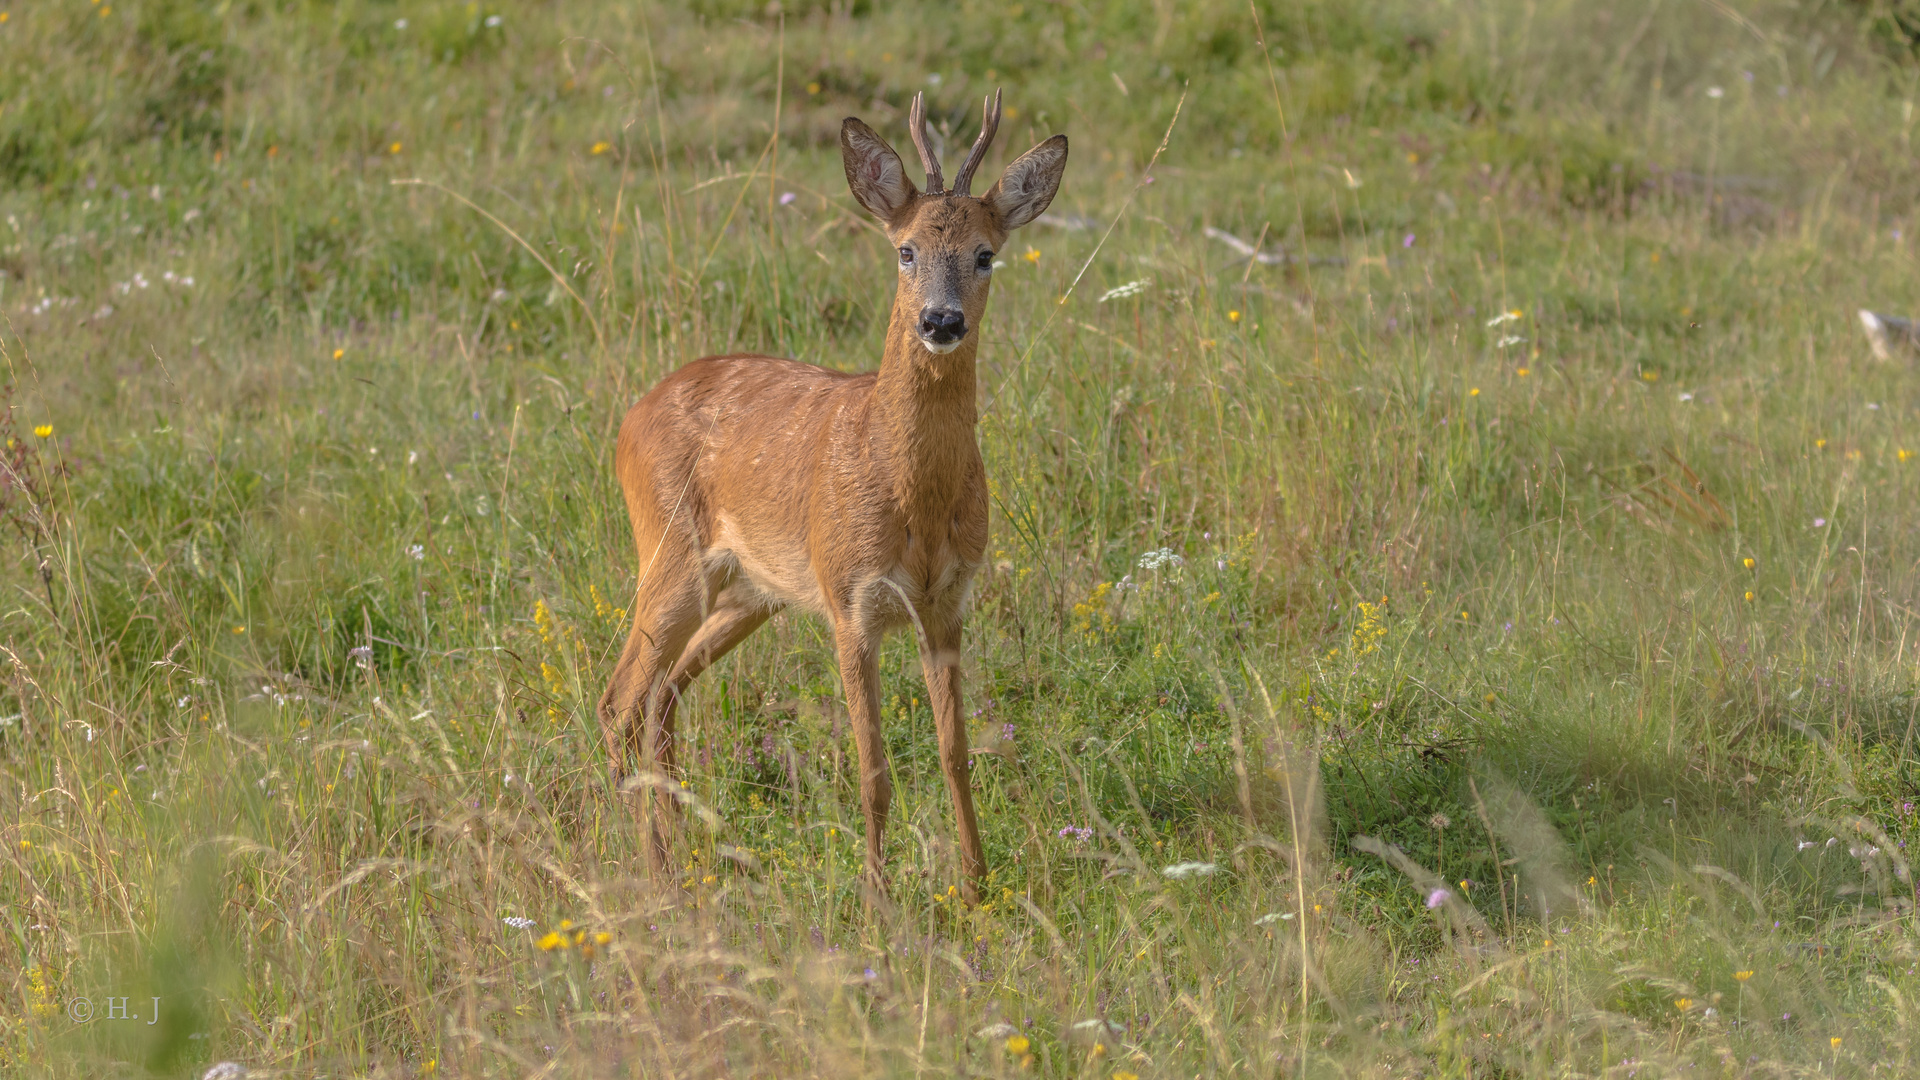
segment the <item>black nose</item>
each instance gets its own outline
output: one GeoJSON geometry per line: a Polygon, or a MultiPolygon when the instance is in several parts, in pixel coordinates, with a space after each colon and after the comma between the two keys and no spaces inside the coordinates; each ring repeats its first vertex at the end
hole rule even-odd
{"type": "Polygon", "coordinates": [[[920,333],[937,344],[946,344],[963,338],[967,330],[964,312],[950,308],[924,309],[920,323],[920,333]]]}

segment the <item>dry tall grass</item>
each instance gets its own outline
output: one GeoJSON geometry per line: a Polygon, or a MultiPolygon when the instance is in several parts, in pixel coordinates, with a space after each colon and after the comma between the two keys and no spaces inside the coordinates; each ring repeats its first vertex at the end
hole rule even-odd
{"type": "Polygon", "coordinates": [[[1852,312],[1920,310],[1911,257],[1913,58],[1880,8],[1550,3],[820,7],[392,4],[246,6],[138,0],[14,8],[0,24],[0,350],[11,379],[0,465],[11,605],[0,617],[0,908],[16,960],[0,978],[0,1062],[25,1076],[196,1075],[225,1060],[262,1075],[1752,1076],[1905,1076],[1916,1069],[1915,763],[1916,397],[1909,363],[1874,363],[1852,312]],[[852,369],[877,361],[890,254],[847,199],[829,136],[850,112],[897,137],[910,92],[928,89],[944,134],[964,131],[982,86],[1007,86],[1002,153],[1066,129],[1076,154],[1053,221],[1006,252],[983,346],[981,437],[994,487],[993,556],[969,629],[976,779],[995,877],[987,903],[964,910],[912,643],[886,653],[890,750],[899,786],[890,908],[861,902],[857,805],[825,628],[781,617],[702,679],[682,714],[690,815],[680,874],[649,882],[601,761],[592,704],[609,670],[634,572],[607,458],[621,410],[658,376],[698,354],[756,348],[852,369]]]}

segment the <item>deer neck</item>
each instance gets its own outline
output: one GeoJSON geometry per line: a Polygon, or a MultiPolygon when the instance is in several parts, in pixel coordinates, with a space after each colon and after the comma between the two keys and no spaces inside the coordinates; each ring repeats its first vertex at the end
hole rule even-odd
{"type": "Polygon", "coordinates": [[[897,302],[890,321],[886,349],[874,388],[870,415],[876,457],[884,458],[897,505],[911,519],[927,518],[929,525],[949,515],[978,451],[974,433],[977,417],[975,360],[978,332],[970,333],[951,353],[935,354],[920,341],[912,315],[903,314],[897,302]]]}

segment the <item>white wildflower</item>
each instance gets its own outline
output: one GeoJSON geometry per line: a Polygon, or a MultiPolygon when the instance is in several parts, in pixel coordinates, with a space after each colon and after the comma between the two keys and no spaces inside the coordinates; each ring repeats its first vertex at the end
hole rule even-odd
{"type": "Polygon", "coordinates": [[[1167,567],[1181,567],[1184,563],[1184,559],[1169,548],[1161,548],[1144,554],[1137,562],[1137,567],[1143,570],[1157,570],[1167,567]]]}
{"type": "Polygon", "coordinates": [[[1164,876],[1176,880],[1182,880],[1194,877],[1203,877],[1210,876],[1218,872],[1219,864],[1207,862],[1184,862],[1167,866],[1162,871],[1164,876]]]}
{"type": "Polygon", "coordinates": [[[1119,1034],[1124,1032],[1124,1028],[1111,1022],[1099,1019],[1087,1019],[1071,1025],[1070,1031],[1083,1035],[1105,1033],[1119,1034]]]}
{"type": "Polygon", "coordinates": [[[974,1033],[976,1037],[984,1039],[1001,1039],[1017,1034],[1017,1028],[1011,1024],[1003,1021],[983,1027],[974,1033]]]}

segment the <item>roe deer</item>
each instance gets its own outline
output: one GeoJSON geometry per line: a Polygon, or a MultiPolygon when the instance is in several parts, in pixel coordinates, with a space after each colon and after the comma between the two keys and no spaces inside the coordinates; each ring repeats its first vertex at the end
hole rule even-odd
{"type": "MultiPolygon", "coordinates": [[[[1067,137],[1055,134],[1012,163],[984,196],[968,190],[1000,122],[999,93],[986,104],[981,132],[948,191],[927,135],[923,102],[916,96],[908,125],[928,178],[925,192],[915,188],[893,148],[858,118],[844,120],[840,138],[846,177],[856,201],[879,219],[898,256],[899,280],[878,372],[848,374],[773,356],[735,355],[698,359],[664,379],[626,413],[614,457],[633,530],[640,568],[632,629],[598,709],[616,778],[633,754],[642,783],[654,787],[650,856],[655,867],[666,866],[675,801],[674,717],[678,699],[692,679],[789,604],[829,619],[859,761],[868,883],[884,895],[883,834],[892,794],[879,713],[877,654],[884,633],[915,624],[944,773],[954,806],[967,902],[976,902],[986,865],[971,798],[960,682],[962,621],[971,578],[984,559],[988,526],[987,486],[977,443],[975,357],[997,249],[1047,208],[1060,184],[1068,153],[1067,137]]],[[[646,817],[646,799],[635,791],[634,810],[646,817]]]]}

